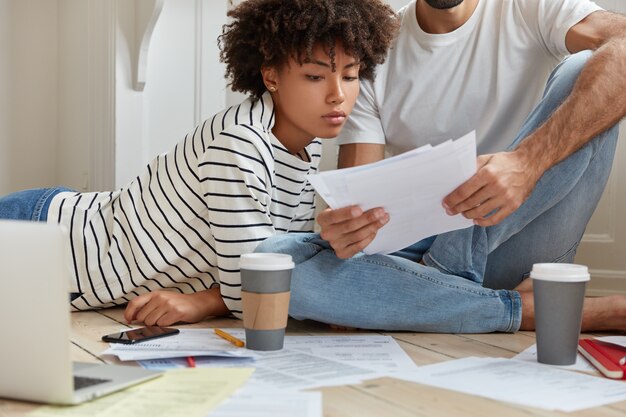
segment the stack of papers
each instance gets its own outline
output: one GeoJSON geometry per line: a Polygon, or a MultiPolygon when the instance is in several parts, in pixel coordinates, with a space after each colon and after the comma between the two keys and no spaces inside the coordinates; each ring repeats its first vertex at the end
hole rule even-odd
{"type": "Polygon", "coordinates": [[[449,216],[442,206],[442,199],[470,178],[476,171],[476,139],[474,131],[456,140],[450,140],[434,147],[428,145],[379,162],[357,167],[323,172],[319,174],[308,176],[308,180],[330,207],[335,209],[352,205],[357,205],[365,211],[382,206],[390,216],[390,221],[378,233],[376,237],[364,250],[365,254],[389,253],[399,250],[429,236],[472,226],[472,222],[461,215],[449,216]]]}
{"type": "MultiPolygon", "coordinates": [[[[141,366],[152,369],[167,370],[181,370],[188,367],[186,356],[194,356],[196,368],[255,368],[254,372],[243,388],[218,407],[211,415],[222,417],[248,417],[251,410],[255,410],[255,415],[271,417],[322,417],[322,397],[320,392],[303,392],[302,390],[317,387],[359,383],[365,380],[393,374],[397,372],[417,369],[416,365],[392,337],[379,335],[305,336],[286,336],[284,349],[272,352],[259,352],[236,347],[213,333],[212,329],[182,329],[178,335],[134,345],[111,344],[105,354],[117,355],[121,360],[138,360],[141,366]]],[[[231,335],[244,339],[244,329],[225,329],[231,335]]]]}
{"type": "MultiPolygon", "coordinates": [[[[417,369],[416,365],[401,348],[394,339],[388,336],[366,334],[362,335],[330,336],[286,336],[284,349],[271,352],[260,352],[239,348],[239,353],[235,356],[196,356],[196,367],[255,367],[256,370],[247,385],[258,388],[295,391],[317,387],[359,383],[365,380],[390,375],[396,372],[417,369]]],[[[161,357],[149,360],[140,360],[141,366],[151,369],[185,368],[187,364],[183,355],[167,359],[161,357]]],[[[183,329],[179,335],[170,337],[195,338],[210,336],[210,329],[183,329]]],[[[227,329],[228,333],[239,338],[244,338],[244,329],[227,329]]]]}

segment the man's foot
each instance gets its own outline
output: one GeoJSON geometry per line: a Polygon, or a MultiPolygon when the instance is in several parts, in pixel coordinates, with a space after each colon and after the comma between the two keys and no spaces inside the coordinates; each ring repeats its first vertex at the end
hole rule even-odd
{"type": "Polygon", "coordinates": [[[526,278],[519,284],[514,288],[515,291],[522,292],[532,292],[533,290],[533,283],[531,278],[526,278]]]}
{"type": "MultiPolygon", "coordinates": [[[[626,331],[626,296],[620,295],[613,295],[601,297],[585,297],[583,308],[583,313],[581,329],[582,332],[598,331],[626,331]]],[[[534,300],[532,279],[524,279],[514,290],[520,293],[522,304],[522,317],[520,330],[535,330],[534,313],[534,300]]]]}
{"type": "Polygon", "coordinates": [[[519,292],[521,298],[522,308],[522,317],[520,326],[520,330],[535,330],[534,315],[534,300],[532,280],[533,279],[527,278],[520,283],[514,290],[519,292]]]}
{"type": "Polygon", "coordinates": [[[615,331],[626,332],[626,296],[620,295],[612,295],[601,297],[586,297],[584,302],[582,323],[581,327],[581,331],[615,331]]]}

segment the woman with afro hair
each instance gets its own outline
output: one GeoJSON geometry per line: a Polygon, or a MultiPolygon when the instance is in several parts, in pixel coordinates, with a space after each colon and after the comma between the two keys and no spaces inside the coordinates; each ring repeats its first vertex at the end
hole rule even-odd
{"type": "Polygon", "coordinates": [[[229,12],[231,23],[225,25],[218,40],[232,90],[247,93],[250,98],[203,121],[168,153],[157,156],[137,178],[117,191],[79,193],[62,187],[22,191],[0,198],[0,218],[60,223],[67,229],[70,249],[67,262],[71,269],[70,290],[82,294],[71,303],[74,311],[126,304],[125,319],[152,325],[168,325],[178,322],[193,322],[230,313],[241,318],[239,255],[250,252],[268,236],[294,231],[312,231],[314,222],[314,193],[305,176],[317,172],[323,138],[336,137],[350,113],[359,91],[359,77],[373,78],[375,65],[382,63],[399,27],[395,13],[381,0],[247,0],[229,12]]]}

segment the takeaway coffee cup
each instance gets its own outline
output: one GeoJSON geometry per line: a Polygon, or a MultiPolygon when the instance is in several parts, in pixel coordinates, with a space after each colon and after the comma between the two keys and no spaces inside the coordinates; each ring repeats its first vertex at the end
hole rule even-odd
{"type": "Polygon", "coordinates": [[[588,267],[581,265],[558,263],[545,263],[541,264],[534,264],[530,276],[533,281],[535,319],[537,346],[537,362],[554,365],[570,365],[576,363],[578,341],[581,327],[582,311],[585,293],[586,285],[590,278],[588,267]]]}
{"type": "Polygon", "coordinates": [[[240,264],[242,287],[243,317],[246,338],[246,348],[254,350],[269,351],[282,349],[287,322],[290,294],[291,274],[294,264],[290,255],[271,253],[254,253],[241,255],[240,264]]]}

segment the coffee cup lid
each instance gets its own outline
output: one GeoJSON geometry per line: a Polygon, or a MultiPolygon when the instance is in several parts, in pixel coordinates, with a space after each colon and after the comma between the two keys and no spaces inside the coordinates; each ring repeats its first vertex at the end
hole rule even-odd
{"type": "Polygon", "coordinates": [[[270,271],[288,269],[294,268],[294,264],[291,255],[275,253],[250,253],[241,255],[239,265],[240,269],[253,270],[270,271]]]}
{"type": "Polygon", "coordinates": [[[564,282],[580,282],[589,281],[590,277],[587,266],[574,264],[560,263],[539,263],[534,265],[530,274],[531,278],[540,280],[564,282]]]}

